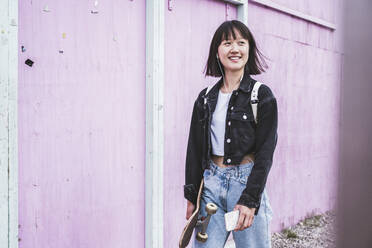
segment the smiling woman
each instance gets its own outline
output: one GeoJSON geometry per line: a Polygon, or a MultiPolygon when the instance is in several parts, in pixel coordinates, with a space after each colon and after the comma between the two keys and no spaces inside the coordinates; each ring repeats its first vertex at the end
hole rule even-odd
{"type": "Polygon", "coordinates": [[[220,77],[225,73],[225,70],[219,66],[218,58],[223,59],[222,55],[231,52],[231,55],[240,53],[248,56],[243,59],[244,70],[253,75],[259,74],[264,71],[267,66],[264,60],[264,57],[257,47],[254,37],[246,25],[241,22],[236,20],[231,21],[227,21],[221,24],[214,34],[210,47],[209,55],[205,71],[207,76],[220,77]]]}
{"type": "MultiPolygon", "coordinates": [[[[220,61],[224,66],[226,72],[232,72],[240,69],[244,67],[248,60],[249,48],[248,44],[248,40],[244,39],[236,29],[234,29],[231,35],[226,39],[222,41],[218,48],[218,52],[216,56],[218,62],[220,61]],[[237,33],[237,35],[234,34],[237,33]]],[[[224,83],[225,89],[225,93],[232,92],[226,86],[230,83],[226,80],[225,85],[224,83]]],[[[222,72],[222,70],[219,63],[220,68],[222,72]]]]}
{"type": "MultiPolygon", "coordinates": [[[[203,243],[196,238],[193,247],[223,247],[229,234],[225,228],[224,215],[228,212],[239,210],[239,216],[233,235],[236,247],[271,248],[270,237],[270,223],[272,216],[272,211],[265,188],[266,181],[272,164],[273,155],[277,141],[277,107],[276,100],[269,87],[258,82],[249,75],[261,74],[267,66],[261,53],[257,48],[253,36],[246,25],[239,21],[234,20],[222,23],[215,33],[212,40],[205,72],[206,76],[223,77],[212,87],[201,91],[195,102],[191,121],[186,160],[184,195],[188,201],[187,206],[186,218],[189,219],[194,212],[197,199],[197,192],[201,184],[203,186],[200,204],[200,218],[207,215],[205,207],[208,203],[213,203],[218,207],[217,211],[210,220],[207,230],[208,239],[203,243]],[[200,183],[204,177],[204,184],[200,183]]],[[[201,231],[199,226],[195,234],[201,231]]]]}

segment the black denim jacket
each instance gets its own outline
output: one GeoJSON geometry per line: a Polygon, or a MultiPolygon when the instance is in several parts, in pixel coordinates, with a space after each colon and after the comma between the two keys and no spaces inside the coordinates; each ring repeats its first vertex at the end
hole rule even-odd
{"type": "MultiPolygon", "coordinates": [[[[255,80],[245,73],[238,89],[232,92],[228,107],[225,128],[225,138],[223,163],[226,165],[233,165],[240,164],[244,156],[254,152],[255,161],[245,189],[237,203],[252,208],[256,208],[255,214],[257,215],[261,200],[261,196],[265,186],[269,171],[272,165],[273,155],[277,141],[277,131],[278,119],[276,99],[269,87],[263,84],[259,89],[258,94],[259,102],[257,106],[257,124],[255,123],[251,105],[251,93],[255,80]],[[229,137],[230,143],[225,142],[229,137]]],[[[221,78],[212,88],[205,97],[206,89],[202,90],[199,95],[194,104],[191,122],[187,149],[185,175],[184,197],[195,205],[198,191],[204,171],[207,168],[211,153],[211,139],[210,135],[212,115],[215,109],[218,96],[218,92],[222,84],[221,78]]]]}

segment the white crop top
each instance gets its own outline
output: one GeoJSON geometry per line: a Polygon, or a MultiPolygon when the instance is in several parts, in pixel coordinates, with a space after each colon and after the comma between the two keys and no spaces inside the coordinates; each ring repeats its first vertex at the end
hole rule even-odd
{"type": "Polygon", "coordinates": [[[222,93],[220,89],[219,91],[218,98],[215,110],[212,117],[211,126],[211,134],[212,154],[214,155],[223,156],[224,154],[224,145],[226,120],[227,110],[230,98],[232,93],[222,93]]]}

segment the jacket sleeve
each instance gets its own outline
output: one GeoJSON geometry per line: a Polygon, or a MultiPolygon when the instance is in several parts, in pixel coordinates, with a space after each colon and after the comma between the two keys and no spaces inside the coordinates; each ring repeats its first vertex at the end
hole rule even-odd
{"type": "Polygon", "coordinates": [[[199,104],[197,99],[194,104],[189,134],[188,141],[186,158],[185,173],[184,197],[188,200],[194,204],[196,204],[197,195],[198,191],[201,181],[203,173],[202,166],[202,154],[203,130],[203,126],[199,122],[199,115],[197,105],[199,104]]]}
{"type": "Polygon", "coordinates": [[[277,141],[277,131],[278,119],[277,102],[270,89],[265,85],[261,85],[258,95],[259,101],[257,108],[257,123],[255,137],[255,159],[253,168],[248,178],[246,187],[243,192],[238,202],[238,204],[246,206],[250,208],[256,208],[255,215],[257,215],[260,206],[261,196],[265,186],[269,172],[272,166],[273,156],[277,141]]]}

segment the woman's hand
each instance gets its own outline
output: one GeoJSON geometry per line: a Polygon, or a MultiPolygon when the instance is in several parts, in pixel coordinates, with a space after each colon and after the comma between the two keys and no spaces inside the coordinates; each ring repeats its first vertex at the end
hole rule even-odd
{"type": "Polygon", "coordinates": [[[187,207],[186,216],[186,220],[188,220],[191,216],[193,213],[195,209],[195,205],[194,204],[187,200],[187,207]]]}
{"type": "Polygon", "coordinates": [[[253,223],[255,208],[249,208],[245,206],[237,204],[234,209],[235,210],[239,210],[240,214],[239,213],[239,218],[236,226],[234,230],[234,231],[238,231],[238,230],[242,231],[247,228],[251,226],[253,223]]]}

